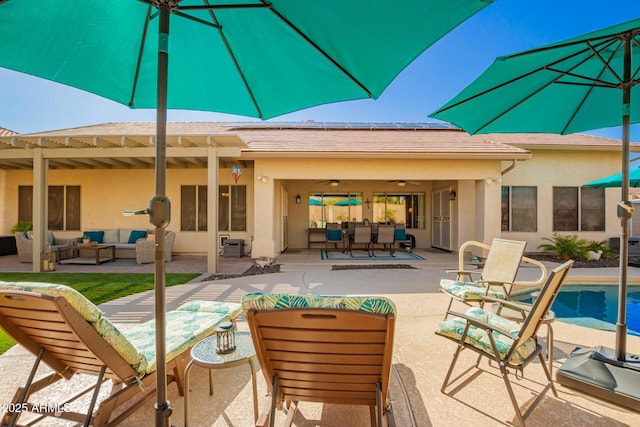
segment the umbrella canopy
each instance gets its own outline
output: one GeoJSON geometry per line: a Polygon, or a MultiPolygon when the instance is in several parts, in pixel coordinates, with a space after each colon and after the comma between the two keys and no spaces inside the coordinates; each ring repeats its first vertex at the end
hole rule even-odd
{"type": "MultiPolygon", "coordinates": [[[[599,188],[622,187],[622,174],[620,173],[584,184],[584,186],[588,187],[599,188]]],[[[628,183],[629,181],[629,186],[635,188],[640,187],[640,168],[636,168],[631,170],[630,169],[628,183]]]]}
{"type": "Polygon", "coordinates": [[[158,72],[157,53],[159,44],[169,53],[167,107],[174,109],[203,110],[238,114],[265,119],[300,109],[330,102],[363,98],[376,98],[399,73],[428,47],[463,21],[492,2],[488,0],[366,1],[201,0],[130,0],[107,2],[99,0],[61,1],[34,0],[28,2],[0,1],[0,13],[3,18],[0,28],[0,66],[52,80],[91,92],[134,108],[157,108],[156,89],[158,72]],[[155,4],[166,5],[171,11],[170,37],[159,37],[160,16],[155,4]]]}
{"type": "Polygon", "coordinates": [[[320,200],[312,198],[312,199],[309,200],[309,205],[316,206],[326,206],[328,205],[324,203],[320,200]]]}
{"type": "Polygon", "coordinates": [[[362,205],[362,201],[358,199],[350,198],[348,199],[342,200],[337,202],[332,205],[336,206],[355,206],[362,205]]]}
{"type": "MultiPolygon", "coordinates": [[[[621,220],[621,242],[627,242],[629,233],[629,219],[633,211],[628,201],[629,185],[629,125],[640,122],[640,103],[630,99],[640,99],[640,18],[546,46],[499,58],[473,82],[455,97],[431,116],[454,123],[471,134],[480,133],[539,132],[564,134],[615,126],[622,126],[621,202],[618,208],[618,215],[621,220]]],[[[628,246],[621,243],[620,261],[619,311],[616,332],[616,356],[618,360],[626,359],[626,303],[628,246]]]]}
{"type": "Polygon", "coordinates": [[[265,118],[324,103],[368,97],[376,98],[399,73],[428,47],[466,19],[488,5],[493,0],[398,0],[394,2],[365,0],[288,1],[282,0],[122,0],[110,3],[100,0],[64,1],[32,0],[27,2],[0,0],[0,66],[58,82],[91,92],[134,108],[157,108],[157,121],[155,193],[148,208],[139,212],[149,213],[151,222],[156,227],[155,288],[157,380],[156,425],[167,425],[171,412],[166,396],[165,370],[164,229],[170,222],[170,203],[166,195],[166,108],[216,111],[265,118]]]}

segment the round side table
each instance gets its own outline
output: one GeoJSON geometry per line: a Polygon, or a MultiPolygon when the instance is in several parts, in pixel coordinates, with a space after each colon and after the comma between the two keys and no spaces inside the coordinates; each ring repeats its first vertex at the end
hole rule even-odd
{"type": "Polygon", "coordinates": [[[254,421],[257,421],[258,415],[256,369],[253,360],[256,356],[251,336],[249,332],[236,332],[235,336],[236,350],[227,354],[220,354],[216,353],[217,343],[216,335],[205,338],[194,346],[191,351],[191,355],[192,359],[185,368],[184,379],[185,385],[184,407],[185,427],[189,426],[190,411],[189,398],[189,376],[191,368],[195,365],[209,370],[209,394],[213,396],[213,381],[211,369],[224,369],[244,364],[248,364],[251,370],[253,394],[254,421]]]}

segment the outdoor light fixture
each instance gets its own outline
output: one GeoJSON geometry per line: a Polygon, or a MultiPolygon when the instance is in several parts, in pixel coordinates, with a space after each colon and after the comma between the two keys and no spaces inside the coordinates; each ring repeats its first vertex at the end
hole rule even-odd
{"type": "Polygon", "coordinates": [[[235,337],[235,327],[233,323],[229,321],[222,322],[215,328],[216,336],[216,353],[221,354],[227,354],[232,352],[236,350],[235,337]]]}
{"type": "Polygon", "coordinates": [[[367,198],[364,202],[367,206],[367,209],[369,209],[371,202],[372,201],[367,198]]]}
{"type": "Polygon", "coordinates": [[[263,182],[264,183],[268,182],[268,177],[266,176],[261,175],[257,175],[256,177],[257,181],[263,182]]]}
{"type": "Polygon", "coordinates": [[[301,198],[300,194],[297,194],[295,198],[295,203],[297,204],[301,204],[301,198]]]}
{"type": "Polygon", "coordinates": [[[456,198],[456,194],[457,196],[455,189],[454,191],[453,189],[449,191],[449,200],[454,201],[456,198]]]}
{"type": "Polygon", "coordinates": [[[397,184],[399,187],[402,187],[406,186],[406,182],[404,181],[398,181],[397,184]]]}

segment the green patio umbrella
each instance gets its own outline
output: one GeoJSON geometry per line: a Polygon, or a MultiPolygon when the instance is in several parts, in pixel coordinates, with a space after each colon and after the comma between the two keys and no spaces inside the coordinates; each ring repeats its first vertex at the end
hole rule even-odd
{"type": "Polygon", "coordinates": [[[427,48],[466,19],[490,4],[494,0],[397,0],[393,2],[378,0],[327,1],[245,0],[121,0],[115,2],[98,1],[0,0],[0,66],[82,89],[134,108],[157,108],[156,167],[156,193],[145,211],[156,228],[156,299],[158,378],[156,425],[167,425],[171,411],[166,398],[164,355],[164,228],[170,223],[170,203],[166,195],[166,108],[216,111],[257,117],[265,119],[303,108],[336,101],[377,97],[398,74],[427,48]]]}
{"type": "MultiPolygon", "coordinates": [[[[633,211],[628,200],[629,186],[629,139],[630,123],[640,123],[640,102],[636,101],[640,96],[640,18],[624,23],[535,49],[497,58],[493,64],[459,94],[430,116],[454,123],[471,134],[484,133],[510,133],[531,132],[564,134],[622,125],[621,201],[618,205],[618,215],[621,220],[621,242],[627,242],[629,233],[629,220],[633,211]]],[[[628,362],[626,350],[626,308],[628,245],[620,244],[619,303],[616,336],[615,358],[617,362],[628,362]]],[[[636,396],[640,396],[640,390],[635,390],[636,396]]]]}
{"type": "MultiPolygon", "coordinates": [[[[622,187],[622,175],[623,174],[619,173],[600,179],[584,184],[584,186],[588,187],[599,188],[622,187]]],[[[640,168],[636,168],[629,171],[629,187],[635,188],[640,187],[640,168]]]]}

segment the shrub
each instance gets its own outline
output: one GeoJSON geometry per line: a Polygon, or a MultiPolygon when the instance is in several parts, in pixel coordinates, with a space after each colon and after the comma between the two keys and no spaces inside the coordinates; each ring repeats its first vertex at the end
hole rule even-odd
{"type": "Polygon", "coordinates": [[[15,234],[16,232],[20,232],[32,230],[32,222],[30,221],[19,221],[18,223],[11,228],[10,232],[11,234],[15,234]]]}
{"type": "Polygon", "coordinates": [[[551,243],[540,244],[539,248],[546,252],[550,252],[554,253],[563,260],[576,259],[583,259],[587,258],[587,247],[591,244],[583,239],[579,239],[577,235],[562,236],[554,232],[552,238],[543,238],[544,241],[547,241],[551,243]]]}

